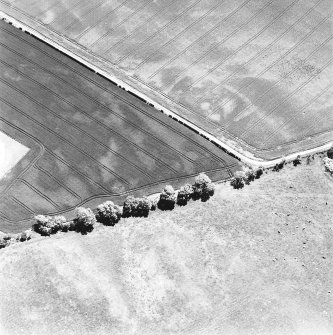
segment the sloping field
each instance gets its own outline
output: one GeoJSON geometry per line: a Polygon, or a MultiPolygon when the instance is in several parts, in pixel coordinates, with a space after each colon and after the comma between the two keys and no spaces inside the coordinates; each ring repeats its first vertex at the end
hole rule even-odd
{"type": "Polygon", "coordinates": [[[0,0],[0,9],[54,41],[103,69],[111,75],[137,89],[146,96],[202,128],[224,142],[257,157],[269,159],[329,142],[333,136],[332,37],[332,0],[190,0],[179,1],[171,0],[103,0],[31,1],[0,0]]]}
{"type": "Polygon", "coordinates": [[[76,206],[84,203],[93,207],[102,202],[105,196],[121,203],[128,192],[142,195],[159,191],[167,182],[177,186],[193,179],[193,176],[204,170],[214,179],[229,178],[238,165],[238,161],[224,152],[202,137],[67,57],[36,39],[6,23],[1,20],[0,28],[0,131],[30,149],[15,167],[0,180],[0,231],[19,231],[31,224],[27,221],[37,213],[58,213],[67,212],[76,206]]]}
{"type": "Polygon", "coordinates": [[[146,219],[124,219],[114,227],[100,227],[85,236],[74,233],[58,234],[48,238],[41,237],[0,250],[0,334],[5,335],[121,335],[333,335],[333,224],[331,214],[333,210],[333,183],[324,176],[321,166],[316,161],[316,165],[305,165],[265,175],[241,191],[232,189],[229,185],[218,186],[215,196],[207,202],[191,202],[185,207],[178,207],[170,213],[155,211],[146,219]]]}

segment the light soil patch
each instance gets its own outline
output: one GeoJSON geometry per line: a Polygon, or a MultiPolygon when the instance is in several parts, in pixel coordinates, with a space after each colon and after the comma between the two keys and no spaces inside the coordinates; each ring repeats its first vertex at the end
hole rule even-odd
{"type": "Polygon", "coordinates": [[[0,131],[0,179],[2,179],[5,175],[9,173],[12,168],[25,156],[30,149],[0,131]]]}
{"type": "Polygon", "coordinates": [[[218,185],[214,198],[205,203],[191,202],[187,207],[178,207],[172,212],[153,212],[148,219],[124,219],[114,227],[97,227],[91,234],[84,236],[73,233],[60,234],[47,238],[41,237],[0,250],[0,324],[4,335],[20,334],[23,328],[25,335],[76,334],[191,335],[328,335],[333,333],[333,302],[332,298],[333,276],[333,182],[325,173],[320,159],[296,167],[288,166],[280,172],[267,174],[242,190],[234,190],[227,184],[218,185]]]}

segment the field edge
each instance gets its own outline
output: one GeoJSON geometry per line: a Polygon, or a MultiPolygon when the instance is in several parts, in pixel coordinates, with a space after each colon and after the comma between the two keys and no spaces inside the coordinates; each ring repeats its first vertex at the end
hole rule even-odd
{"type": "MultiPolygon", "coordinates": [[[[101,59],[96,55],[91,53],[83,47],[69,40],[41,24],[37,27],[44,33],[39,32],[34,26],[38,23],[28,18],[25,19],[29,21],[29,25],[0,10],[0,18],[6,22],[27,33],[54,48],[109,81],[152,106],[157,110],[167,115],[176,121],[184,125],[208,140],[215,144],[223,150],[236,157],[242,162],[251,166],[262,166],[268,168],[273,166],[280,162],[282,158],[287,161],[293,161],[298,155],[305,156],[329,150],[333,145],[333,140],[322,145],[283,156],[274,157],[273,159],[266,160],[257,156],[252,152],[244,150],[237,142],[227,139],[220,135],[224,140],[219,139],[213,135],[172,111],[169,107],[163,106],[143,92],[144,90],[140,82],[128,84],[123,78],[124,74],[114,66],[107,66],[106,61],[101,59]],[[138,85],[143,91],[134,88],[134,84],[138,85]],[[66,47],[62,45],[66,43],[66,47]],[[89,58],[93,58],[93,61],[89,58]]],[[[152,95],[157,93],[151,91],[152,95]]]]}

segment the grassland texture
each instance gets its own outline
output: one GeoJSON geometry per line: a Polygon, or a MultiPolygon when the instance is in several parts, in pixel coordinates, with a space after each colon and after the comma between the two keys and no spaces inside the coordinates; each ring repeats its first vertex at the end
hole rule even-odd
{"type": "Polygon", "coordinates": [[[333,136],[332,37],[332,0],[277,0],[186,0],[182,1],[168,0],[117,0],[107,1],[71,0],[60,2],[56,0],[38,1],[0,0],[0,8],[23,22],[36,22],[37,31],[42,26],[62,37],[56,42],[68,41],[85,49],[87,55],[95,55],[108,62],[122,78],[133,86],[140,87],[146,94],[221,140],[265,159],[270,159],[328,142],[333,136]]]}
{"type": "Polygon", "coordinates": [[[56,213],[67,212],[79,204],[86,204],[94,207],[106,197],[121,202],[126,194],[131,193],[143,195],[160,191],[165,183],[171,183],[176,187],[188,181],[193,182],[193,176],[204,170],[215,180],[229,178],[239,162],[197,134],[65,56],[34,38],[1,20],[0,27],[0,130],[30,148],[29,152],[9,174],[0,181],[1,200],[0,205],[0,231],[17,231],[30,224],[25,221],[37,213],[56,213]]]}
{"type": "Polygon", "coordinates": [[[0,333],[4,335],[61,335],[106,335],[110,334],[147,335],[328,335],[333,334],[333,224],[332,220],[333,202],[333,183],[324,175],[322,165],[318,161],[296,168],[287,168],[278,173],[268,174],[239,192],[226,185],[218,186],[215,196],[206,203],[194,202],[183,208],[178,207],[170,213],[155,212],[147,219],[126,219],[114,227],[99,227],[87,236],[71,233],[56,235],[49,238],[39,238],[0,250],[0,333]]]}

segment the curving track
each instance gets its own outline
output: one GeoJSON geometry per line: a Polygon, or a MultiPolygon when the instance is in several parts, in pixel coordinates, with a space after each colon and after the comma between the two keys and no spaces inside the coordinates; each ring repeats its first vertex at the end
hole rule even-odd
{"type": "Polygon", "coordinates": [[[30,219],[37,213],[53,214],[62,213],[70,214],[76,206],[85,204],[93,207],[107,197],[117,202],[122,202],[127,194],[133,193],[139,195],[157,192],[168,182],[177,187],[188,181],[192,181],[194,176],[204,170],[214,179],[227,179],[238,166],[238,161],[192,131],[163,114],[49,46],[6,23],[0,21],[0,130],[4,132],[30,148],[30,154],[23,158],[7,177],[0,181],[0,200],[1,231],[20,231],[31,224],[30,219]]]}

